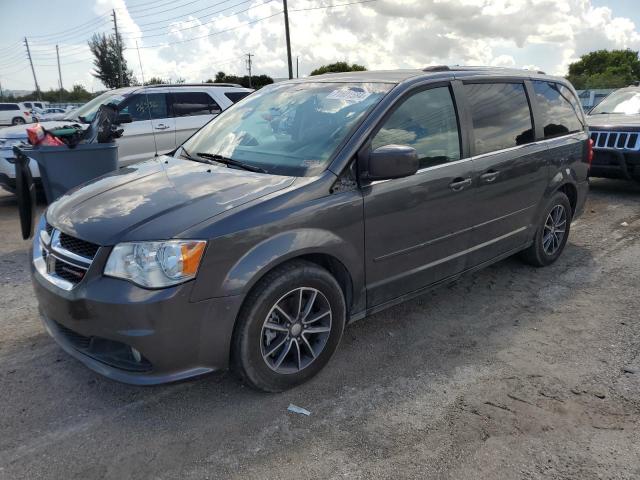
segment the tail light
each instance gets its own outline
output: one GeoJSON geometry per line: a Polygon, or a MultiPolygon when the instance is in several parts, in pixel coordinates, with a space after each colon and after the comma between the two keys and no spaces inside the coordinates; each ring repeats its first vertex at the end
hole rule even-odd
{"type": "Polygon", "coordinates": [[[30,112],[29,111],[25,111],[24,113],[26,116],[30,116],[30,112]]]}
{"type": "Polygon", "coordinates": [[[592,139],[588,139],[587,150],[587,159],[589,166],[591,166],[594,156],[594,152],[593,147],[594,143],[592,139]]]}

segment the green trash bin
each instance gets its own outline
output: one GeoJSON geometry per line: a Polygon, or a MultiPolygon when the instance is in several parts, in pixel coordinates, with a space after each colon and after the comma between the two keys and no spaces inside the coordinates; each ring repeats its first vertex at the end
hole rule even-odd
{"type": "Polygon", "coordinates": [[[114,142],[109,143],[95,143],[79,144],[73,148],[65,146],[14,146],[14,152],[18,156],[23,155],[38,163],[41,179],[47,202],[51,203],[71,189],[112,171],[118,169],[118,145],[114,142]]]}

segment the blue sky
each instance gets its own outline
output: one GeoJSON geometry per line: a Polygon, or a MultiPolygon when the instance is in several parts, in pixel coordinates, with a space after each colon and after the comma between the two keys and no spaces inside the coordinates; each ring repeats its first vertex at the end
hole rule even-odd
{"type": "MultiPolygon", "coordinates": [[[[540,68],[550,73],[563,74],[569,63],[590,50],[601,48],[640,48],[640,0],[378,0],[364,4],[325,9],[316,7],[350,2],[354,0],[289,0],[293,54],[300,57],[301,76],[323,63],[339,60],[361,63],[371,69],[416,67],[432,64],[480,64],[540,68]]],[[[140,79],[141,73],[135,44],[138,40],[145,77],[156,75],[169,80],[203,81],[221,71],[245,74],[244,53],[254,53],[254,72],[280,77],[287,75],[280,0],[107,0],[56,0],[54,9],[50,0],[0,0],[0,81],[5,89],[34,89],[33,80],[22,41],[25,35],[29,38],[39,83],[42,89],[57,88],[58,80],[54,44],[60,44],[63,84],[67,88],[78,82],[90,90],[103,90],[103,85],[90,74],[92,63],[85,43],[92,33],[113,31],[108,12],[116,7],[127,48],[126,55],[129,66],[140,79]]]]}

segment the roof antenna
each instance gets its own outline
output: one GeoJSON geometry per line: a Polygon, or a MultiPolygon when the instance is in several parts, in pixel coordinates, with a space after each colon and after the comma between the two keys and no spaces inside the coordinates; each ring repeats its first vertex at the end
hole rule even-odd
{"type": "Polygon", "coordinates": [[[140,67],[141,72],[142,84],[145,93],[146,107],[149,117],[151,127],[152,131],[152,135],[154,143],[155,154],[154,157],[158,157],[158,151],[156,138],[155,133],[155,129],[152,118],[151,113],[151,109],[149,100],[148,95],[148,89],[145,88],[144,74],[137,39],[136,41],[136,46],[140,67]]]}

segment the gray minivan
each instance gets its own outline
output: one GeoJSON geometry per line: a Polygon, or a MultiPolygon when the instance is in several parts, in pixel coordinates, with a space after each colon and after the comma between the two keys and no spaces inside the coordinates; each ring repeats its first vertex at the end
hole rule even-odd
{"type": "Polygon", "coordinates": [[[420,294],[433,287],[514,254],[539,267],[553,263],[565,248],[571,221],[581,213],[588,190],[587,175],[592,152],[585,122],[575,91],[566,80],[528,71],[467,67],[429,67],[423,70],[343,73],[283,82],[267,86],[225,111],[169,155],[130,165],[65,195],[49,207],[39,222],[32,257],[33,282],[45,327],[62,348],[94,370],[113,379],[134,384],[154,384],[187,378],[232,366],[252,387],[279,392],[309,379],[326,365],[339,343],[346,324],[420,294]]]}

